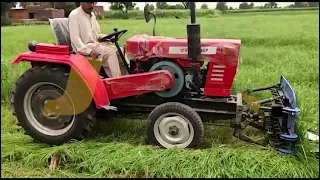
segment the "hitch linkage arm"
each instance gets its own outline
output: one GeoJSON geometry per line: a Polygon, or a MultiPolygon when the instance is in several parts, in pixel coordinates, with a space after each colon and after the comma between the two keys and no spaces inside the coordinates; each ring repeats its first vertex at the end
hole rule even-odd
{"type": "Polygon", "coordinates": [[[249,143],[256,144],[261,146],[265,146],[267,145],[266,143],[262,143],[257,141],[255,141],[250,138],[242,133],[243,131],[243,129],[234,129],[234,131],[233,136],[241,140],[249,143]]]}
{"type": "Polygon", "coordinates": [[[271,98],[265,99],[258,101],[256,101],[256,103],[261,104],[263,104],[271,102],[278,99],[282,98],[284,96],[275,96],[277,97],[273,97],[271,98]]]}
{"type": "Polygon", "coordinates": [[[243,92],[245,93],[250,93],[262,91],[269,90],[273,88],[275,88],[279,86],[279,84],[274,85],[260,88],[252,89],[248,89],[243,92]]]}

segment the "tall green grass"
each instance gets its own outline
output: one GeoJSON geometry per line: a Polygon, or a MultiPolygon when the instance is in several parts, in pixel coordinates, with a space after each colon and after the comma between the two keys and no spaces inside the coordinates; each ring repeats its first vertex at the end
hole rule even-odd
{"type": "MultiPolygon", "coordinates": [[[[23,130],[15,125],[15,119],[11,114],[11,108],[7,105],[10,98],[10,92],[17,77],[30,67],[27,62],[16,66],[8,64],[21,52],[27,51],[27,41],[34,40],[41,42],[54,42],[54,37],[48,25],[34,26],[1,27],[1,76],[1,99],[3,103],[1,120],[1,161],[5,171],[4,177],[13,176],[20,176],[14,173],[14,167],[24,172],[35,168],[47,173],[47,158],[54,152],[61,152],[62,158],[59,172],[53,177],[81,177],[83,173],[87,177],[315,177],[319,177],[319,164],[308,151],[312,148],[312,144],[302,138],[298,146],[298,152],[293,156],[280,156],[273,149],[260,147],[242,142],[232,137],[232,132],[230,128],[211,125],[205,125],[205,144],[203,148],[198,150],[165,150],[145,145],[146,128],[144,117],[139,120],[117,119],[99,124],[91,137],[82,142],[77,142],[57,147],[49,147],[45,145],[33,143],[30,137],[23,134],[23,130]]],[[[258,15],[246,16],[223,16],[211,19],[201,18],[197,19],[201,26],[201,38],[234,38],[242,40],[241,55],[242,61],[233,85],[233,92],[241,91],[248,88],[271,85],[279,82],[280,75],[285,75],[295,90],[298,100],[298,105],[302,112],[298,119],[299,135],[303,136],[304,131],[310,129],[318,132],[319,116],[319,17],[317,13],[299,14],[293,16],[284,14],[275,18],[271,16],[258,15]]],[[[100,24],[104,33],[112,32],[114,27],[129,30],[121,39],[119,43],[123,45],[126,39],[136,34],[152,34],[152,24],[147,24],[142,20],[101,20],[100,24]]],[[[176,37],[186,37],[186,25],[189,19],[159,19],[156,28],[156,35],[176,37]]],[[[40,176],[37,172],[31,173],[21,172],[21,175],[40,176]]]]}
{"type": "MultiPolygon", "coordinates": [[[[60,171],[69,171],[67,175],[81,177],[81,174],[90,174],[90,177],[108,177],[112,176],[117,177],[210,177],[214,178],[247,177],[317,177],[319,172],[317,160],[308,156],[304,159],[306,155],[299,153],[295,156],[284,156],[278,155],[273,149],[246,144],[230,137],[232,133],[230,128],[220,127],[216,127],[209,125],[205,125],[205,140],[208,147],[201,150],[167,150],[143,144],[146,132],[145,121],[134,121],[130,119],[123,119],[109,122],[99,123],[92,136],[83,142],[75,142],[55,147],[50,147],[45,145],[33,143],[31,138],[22,134],[23,130],[13,125],[14,122],[9,113],[8,109],[2,108],[2,112],[4,112],[4,118],[11,119],[12,121],[7,121],[2,124],[2,152],[1,157],[3,165],[9,165],[12,163],[19,163],[21,167],[28,168],[45,170],[48,166],[48,160],[51,154],[55,153],[59,153],[61,157],[59,168],[60,171]]],[[[36,171],[30,175],[38,174],[36,171]]]]}

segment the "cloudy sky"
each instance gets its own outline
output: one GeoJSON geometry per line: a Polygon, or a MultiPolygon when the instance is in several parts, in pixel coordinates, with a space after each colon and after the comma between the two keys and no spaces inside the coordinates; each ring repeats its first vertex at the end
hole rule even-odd
{"type": "MultiPolygon", "coordinates": [[[[196,7],[199,8],[200,8],[203,3],[207,4],[209,7],[211,9],[216,7],[216,3],[218,2],[196,2],[196,7]]],[[[140,10],[143,9],[143,8],[146,3],[153,4],[155,7],[156,3],[157,2],[133,2],[137,4],[136,7],[139,7],[140,10]]],[[[234,8],[238,8],[241,2],[227,2],[227,6],[230,7],[230,6],[234,8]]],[[[277,2],[277,3],[279,7],[283,7],[295,3],[293,2],[277,2]]],[[[104,6],[104,9],[107,10],[109,9],[110,3],[104,2],[99,2],[96,4],[104,6]]],[[[267,2],[254,2],[255,6],[260,6],[265,4],[267,2]]],[[[181,2],[168,2],[168,4],[173,5],[181,2]]]]}

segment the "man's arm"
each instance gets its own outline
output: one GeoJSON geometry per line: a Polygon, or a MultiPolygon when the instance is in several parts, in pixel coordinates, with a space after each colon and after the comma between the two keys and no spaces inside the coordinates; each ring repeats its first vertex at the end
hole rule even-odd
{"type": "Polygon", "coordinates": [[[76,18],[78,18],[73,15],[74,14],[70,14],[69,19],[69,30],[71,43],[75,46],[77,52],[78,52],[84,55],[89,55],[92,50],[93,49],[88,48],[82,41],[80,37],[79,25],[76,18]]]}
{"type": "Polygon", "coordinates": [[[100,39],[104,37],[105,35],[106,37],[106,34],[102,34],[101,31],[100,26],[94,14],[95,20],[95,21],[97,29],[99,36],[98,34],[98,39],[100,39]]]}

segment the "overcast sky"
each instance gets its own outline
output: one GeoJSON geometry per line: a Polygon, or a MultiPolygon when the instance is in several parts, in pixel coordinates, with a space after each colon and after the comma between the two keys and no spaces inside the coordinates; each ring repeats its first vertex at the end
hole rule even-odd
{"type": "MultiPolygon", "coordinates": [[[[217,2],[196,2],[196,7],[199,8],[200,8],[203,3],[207,4],[211,10],[212,9],[215,8],[217,2]]],[[[139,8],[141,11],[144,7],[146,3],[153,4],[155,7],[156,3],[157,2],[133,2],[137,4],[136,7],[140,7],[139,8]]],[[[227,2],[227,6],[230,7],[230,6],[234,8],[238,8],[241,2],[227,2]]],[[[96,4],[104,6],[105,11],[106,10],[109,10],[110,3],[106,2],[99,2],[96,4]]],[[[278,6],[281,7],[287,6],[294,3],[295,2],[277,2],[278,6]]],[[[259,6],[263,5],[268,2],[254,2],[255,6],[259,6]]],[[[174,5],[181,2],[168,2],[168,4],[173,5],[174,5]]]]}

